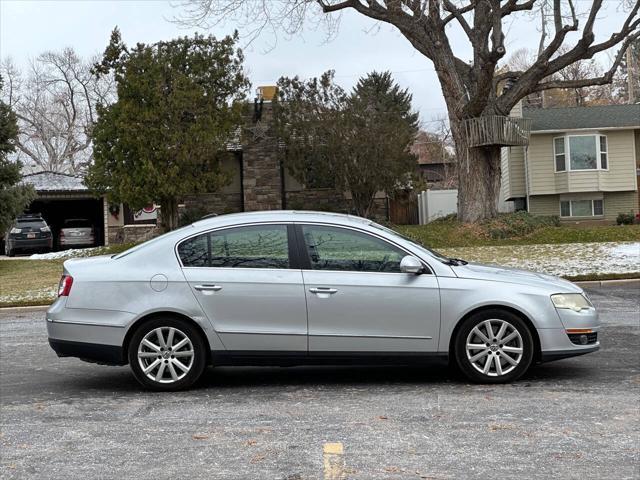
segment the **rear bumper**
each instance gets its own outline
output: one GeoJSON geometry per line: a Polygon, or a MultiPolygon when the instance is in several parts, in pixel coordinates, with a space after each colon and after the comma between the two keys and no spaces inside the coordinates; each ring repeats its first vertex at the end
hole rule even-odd
{"type": "Polygon", "coordinates": [[[60,246],[94,246],[95,242],[94,238],[85,238],[81,237],[77,238],[70,237],[68,238],[62,238],[58,241],[60,246]]]}
{"type": "Polygon", "coordinates": [[[38,238],[34,239],[12,239],[8,240],[8,246],[16,250],[28,250],[44,248],[52,248],[53,243],[52,238],[38,238]]]}
{"type": "Polygon", "coordinates": [[[127,363],[124,357],[122,348],[118,346],[96,344],[54,339],[49,338],[49,344],[59,357],[76,357],[82,360],[94,363],[109,365],[124,365],[127,363]]]}
{"type": "Polygon", "coordinates": [[[122,365],[127,363],[126,354],[123,348],[126,327],[131,321],[134,315],[127,312],[117,311],[66,308],[67,297],[59,297],[51,306],[45,315],[47,331],[50,345],[57,354],[62,357],[77,357],[86,361],[114,365],[122,365]]]}

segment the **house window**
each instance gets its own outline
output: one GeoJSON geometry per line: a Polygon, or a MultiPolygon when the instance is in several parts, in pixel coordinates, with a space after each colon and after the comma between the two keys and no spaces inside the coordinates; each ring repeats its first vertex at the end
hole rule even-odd
{"type": "Polygon", "coordinates": [[[555,168],[556,172],[568,171],[596,170],[600,169],[604,170],[608,169],[608,157],[607,140],[606,136],[600,135],[572,135],[570,136],[554,138],[554,146],[555,168]],[[569,161],[567,166],[567,156],[569,161]]]}
{"type": "Polygon", "coordinates": [[[583,200],[560,201],[560,213],[561,217],[584,217],[603,216],[603,199],[591,199],[583,200]]]}
{"type": "Polygon", "coordinates": [[[566,171],[565,141],[565,137],[554,138],[554,151],[555,159],[556,171],[566,171]]]}
{"type": "Polygon", "coordinates": [[[601,169],[608,169],[607,145],[607,137],[605,136],[600,136],[599,141],[600,139],[600,153],[601,169]]]}

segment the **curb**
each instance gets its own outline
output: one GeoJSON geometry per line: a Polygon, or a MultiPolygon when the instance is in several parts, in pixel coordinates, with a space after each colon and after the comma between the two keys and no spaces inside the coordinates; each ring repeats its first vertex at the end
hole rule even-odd
{"type": "Polygon", "coordinates": [[[27,306],[0,307],[0,313],[7,312],[25,312],[43,310],[50,308],[50,304],[45,305],[27,306]]]}
{"type": "Polygon", "coordinates": [[[636,285],[640,286],[640,278],[636,278],[634,279],[625,279],[603,280],[585,281],[581,281],[571,282],[582,287],[587,286],[600,286],[605,287],[609,286],[626,285],[636,285]]]}

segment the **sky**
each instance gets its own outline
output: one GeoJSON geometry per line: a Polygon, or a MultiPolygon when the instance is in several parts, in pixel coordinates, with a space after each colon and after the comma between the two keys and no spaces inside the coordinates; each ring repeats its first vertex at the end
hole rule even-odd
{"type": "MultiPolygon", "coordinates": [[[[431,62],[415,50],[393,26],[380,25],[354,12],[342,13],[339,32],[331,41],[327,42],[323,31],[305,30],[303,34],[289,38],[279,38],[275,47],[271,48],[273,38],[266,35],[259,37],[245,47],[245,65],[253,86],[274,84],[280,76],[315,77],[330,69],[335,70],[336,81],[345,88],[350,89],[360,77],[373,70],[390,70],[399,84],[413,94],[414,108],[419,111],[424,128],[436,127],[438,118],[446,115],[444,100],[431,62]]],[[[120,28],[124,42],[131,45],[140,42],[149,43],[192,34],[196,31],[221,36],[233,32],[234,25],[222,25],[208,31],[201,28],[185,28],[170,20],[180,13],[168,0],[0,0],[0,58],[10,57],[19,67],[26,68],[30,60],[46,50],[61,50],[69,45],[85,58],[102,52],[108,43],[110,33],[116,25],[120,28]]],[[[537,48],[538,37],[537,24],[531,17],[523,15],[506,25],[508,54],[520,48],[537,48]]],[[[602,39],[625,20],[616,0],[604,0],[605,6],[596,25],[596,37],[602,39]]],[[[470,50],[461,31],[453,28],[450,36],[454,51],[463,59],[469,59],[470,50]]],[[[577,0],[579,7],[588,8],[587,0],[577,0]]],[[[601,57],[604,64],[609,60],[605,57],[601,57]]]]}

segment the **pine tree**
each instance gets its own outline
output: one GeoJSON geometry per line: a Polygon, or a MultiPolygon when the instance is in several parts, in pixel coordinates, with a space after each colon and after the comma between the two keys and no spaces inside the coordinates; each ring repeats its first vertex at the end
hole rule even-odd
{"type": "MultiPolygon", "coordinates": [[[[35,192],[31,186],[20,185],[21,175],[21,166],[20,162],[9,160],[8,155],[15,151],[15,143],[18,133],[15,115],[7,104],[0,100],[0,237],[4,233],[16,216],[22,212],[35,196],[35,192]]],[[[2,77],[0,77],[0,92],[3,85],[2,77]]]]}
{"type": "Polygon", "coordinates": [[[333,82],[333,72],[329,71],[320,77],[305,82],[298,79],[281,78],[278,83],[279,93],[274,112],[279,139],[284,146],[282,150],[283,162],[293,177],[308,186],[315,184],[334,186],[337,190],[350,192],[355,213],[365,217],[370,215],[376,193],[382,190],[390,194],[406,186],[416,166],[416,157],[410,150],[418,130],[418,115],[411,108],[411,95],[396,84],[388,72],[380,73],[374,72],[361,79],[349,95],[333,82]]]}
{"type": "Polygon", "coordinates": [[[115,29],[101,63],[94,67],[98,75],[114,72],[118,99],[113,105],[98,108],[99,117],[92,133],[94,145],[94,163],[89,170],[86,183],[96,191],[105,194],[113,201],[124,201],[136,209],[154,201],[161,205],[161,216],[164,228],[169,231],[178,225],[178,200],[185,195],[214,191],[229,181],[230,175],[221,168],[222,156],[227,155],[226,146],[242,118],[245,97],[249,84],[243,70],[243,54],[236,46],[238,34],[218,40],[212,36],[207,37],[196,35],[150,45],[140,44],[129,50],[121,41],[120,32],[115,29]]]}

